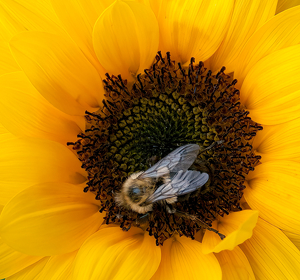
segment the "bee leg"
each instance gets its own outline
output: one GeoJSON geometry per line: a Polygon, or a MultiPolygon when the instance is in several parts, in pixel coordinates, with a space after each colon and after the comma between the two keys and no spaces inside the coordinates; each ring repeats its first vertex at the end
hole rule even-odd
{"type": "Polygon", "coordinates": [[[217,230],[212,228],[203,221],[197,217],[193,215],[179,211],[177,210],[175,214],[177,213],[178,214],[181,216],[183,216],[193,221],[197,221],[204,225],[205,228],[210,231],[214,232],[220,236],[218,237],[220,237],[222,241],[226,236],[222,234],[218,231],[217,230]]]}
{"type": "Polygon", "coordinates": [[[221,239],[222,241],[226,236],[222,234],[216,230],[212,228],[208,227],[206,229],[210,231],[214,232],[219,235],[219,236],[221,239]]]}
{"type": "Polygon", "coordinates": [[[125,227],[122,228],[123,231],[129,231],[130,227],[131,229],[131,223],[127,228],[125,227]]]}
{"type": "Polygon", "coordinates": [[[201,170],[201,172],[205,172],[209,174],[209,180],[200,188],[196,191],[196,194],[200,193],[202,195],[209,191],[214,182],[214,172],[215,172],[212,166],[207,162],[205,162],[197,158],[193,164],[191,168],[193,170],[201,170]]]}
{"type": "Polygon", "coordinates": [[[149,220],[150,218],[151,212],[149,212],[147,213],[142,216],[137,218],[135,222],[137,227],[139,227],[143,230],[147,230],[145,229],[147,228],[149,224],[149,220]]]}
{"type": "Polygon", "coordinates": [[[136,224],[144,224],[148,222],[150,213],[149,212],[144,215],[138,218],[137,217],[136,224]]]}
{"type": "Polygon", "coordinates": [[[148,163],[150,167],[153,166],[157,161],[158,163],[158,157],[157,156],[153,156],[149,158],[148,158],[146,162],[148,163]]]}
{"type": "Polygon", "coordinates": [[[117,215],[116,213],[116,218],[119,219],[120,219],[124,216],[120,214],[120,211],[117,215]]]}
{"type": "Polygon", "coordinates": [[[170,204],[166,204],[166,209],[169,214],[174,214],[176,211],[175,207],[174,209],[173,206],[170,204]]]}
{"type": "MultiPolygon", "coordinates": [[[[186,201],[190,198],[191,194],[192,193],[187,193],[189,194],[182,195],[177,197],[177,201],[182,202],[182,201],[186,201]]],[[[200,189],[201,189],[204,187],[202,186],[200,189]]]]}

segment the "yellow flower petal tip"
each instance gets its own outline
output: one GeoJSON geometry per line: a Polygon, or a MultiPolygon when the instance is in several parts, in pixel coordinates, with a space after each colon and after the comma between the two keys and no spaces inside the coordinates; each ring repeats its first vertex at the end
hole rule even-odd
{"type": "Polygon", "coordinates": [[[39,32],[25,32],[17,34],[9,42],[10,48],[14,57],[32,84],[40,93],[44,97],[55,107],[64,112],[71,115],[82,116],[86,109],[96,110],[102,102],[104,92],[101,78],[96,70],[90,63],[80,49],[72,40],[66,37],[45,32],[39,32]]]}
{"type": "Polygon", "coordinates": [[[161,262],[159,268],[151,279],[151,280],[166,279],[178,280],[185,279],[207,279],[222,280],[222,271],[216,256],[213,254],[204,255],[201,250],[202,246],[201,242],[194,241],[184,236],[180,236],[174,233],[173,237],[168,239],[161,248],[161,262]]]}
{"type": "MultiPolygon", "coordinates": [[[[191,57],[195,57],[195,59],[204,61],[211,57],[221,44],[227,30],[232,14],[234,1],[230,0],[219,1],[217,0],[205,0],[201,1],[188,0],[184,1],[162,1],[157,13],[157,17],[160,29],[160,48],[163,52],[170,51],[173,58],[183,64],[189,63],[191,57]]],[[[157,1],[152,1],[152,3],[157,1]]]]}
{"type": "Polygon", "coordinates": [[[91,193],[87,194],[83,193],[82,186],[64,183],[52,183],[50,182],[31,186],[20,192],[9,201],[5,206],[0,217],[0,235],[2,240],[9,246],[19,252],[30,255],[37,256],[50,256],[68,253],[72,252],[78,249],[88,237],[98,230],[101,225],[104,213],[99,213],[99,206],[91,193]]]}
{"type": "Polygon", "coordinates": [[[141,73],[145,69],[150,66],[153,61],[158,48],[159,38],[159,30],[157,21],[154,14],[150,8],[143,4],[132,1],[116,1],[103,12],[95,24],[93,32],[93,43],[96,55],[102,66],[110,73],[116,75],[121,74],[124,79],[132,79],[134,75],[141,73]]]}
{"type": "Polygon", "coordinates": [[[235,247],[251,237],[253,232],[253,230],[256,225],[258,218],[259,211],[251,210],[244,210],[239,212],[233,212],[226,216],[213,223],[212,228],[218,229],[218,231],[227,237],[222,240],[220,240],[219,236],[214,233],[210,231],[206,231],[203,240],[203,244],[202,251],[205,255],[213,252],[218,253],[224,250],[233,250],[235,247]]]}
{"type": "Polygon", "coordinates": [[[155,246],[155,239],[142,231],[140,228],[133,227],[128,231],[122,231],[119,227],[115,226],[101,229],[87,239],[78,252],[75,261],[75,266],[72,279],[77,280],[87,279],[91,280],[106,279],[104,280],[115,279],[150,279],[158,268],[161,260],[161,251],[159,247],[155,246]]]}

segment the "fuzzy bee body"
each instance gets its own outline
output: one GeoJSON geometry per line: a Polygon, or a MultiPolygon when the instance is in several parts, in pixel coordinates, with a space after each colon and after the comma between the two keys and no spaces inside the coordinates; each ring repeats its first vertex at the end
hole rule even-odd
{"type": "MultiPolygon", "coordinates": [[[[177,198],[193,192],[204,186],[209,179],[209,175],[207,173],[198,171],[188,170],[197,158],[200,148],[198,144],[187,144],[176,149],[147,170],[134,173],[125,181],[120,192],[116,195],[115,199],[118,205],[142,214],[152,211],[154,203],[160,203],[166,205],[170,205],[176,202],[177,198]]],[[[170,207],[166,207],[169,213],[171,209],[170,207]]]]}

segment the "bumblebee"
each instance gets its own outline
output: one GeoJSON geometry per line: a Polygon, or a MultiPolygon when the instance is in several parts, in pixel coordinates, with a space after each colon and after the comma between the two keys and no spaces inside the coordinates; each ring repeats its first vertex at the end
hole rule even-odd
{"type": "Polygon", "coordinates": [[[125,181],[122,187],[121,192],[117,193],[115,199],[118,205],[142,214],[152,211],[153,205],[155,203],[160,203],[166,205],[168,212],[172,211],[168,205],[174,204],[177,200],[177,198],[193,192],[205,185],[209,179],[209,175],[207,173],[198,171],[188,170],[197,157],[200,150],[199,144],[187,144],[176,149],[147,170],[134,173],[125,181]]]}

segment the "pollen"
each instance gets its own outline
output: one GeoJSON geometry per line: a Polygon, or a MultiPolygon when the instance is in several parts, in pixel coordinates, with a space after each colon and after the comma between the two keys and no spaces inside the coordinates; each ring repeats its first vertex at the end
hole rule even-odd
{"type": "Polygon", "coordinates": [[[193,57],[186,68],[171,59],[170,52],[164,58],[159,51],[151,69],[146,69],[143,74],[138,75],[135,82],[130,84],[120,76],[111,76],[107,74],[104,82],[106,94],[101,107],[97,112],[86,112],[86,131],[78,135],[78,140],[74,143],[68,142],[77,153],[78,157],[88,174],[88,182],[83,192],[93,192],[99,202],[100,212],[106,211],[105,224],[118,224],[124,230],[130,230],[130,226],[139,226],[155,237],[158,246],[175,233],[194,239],[196,232],[206,230],[218,216],[227,215],[232,212],[241,210],[240,201],[243,195],[245,176],[259,164],[260,156],[254,154],[251,144],[255,135],[263,127],[250,119],[249,113],[239,101],[239,90],[234,87],[237,81],[225,73],[225,66],[216,75],[206,68],[203,62],[196,63],[193,57]],[[198,190],[184,197],[179,197],[172,205],[173,211],[168,211],[160,203],[154,203],[153,208],[146,216],[129,209],[122,208],[116,202],[116,197],[128,176],[136,172],[144,171],[178,147],[190,143],[198,144],[201,149],[212,147],[199,154],[191,169],[209,173],[209,181],[198,190]]]}

